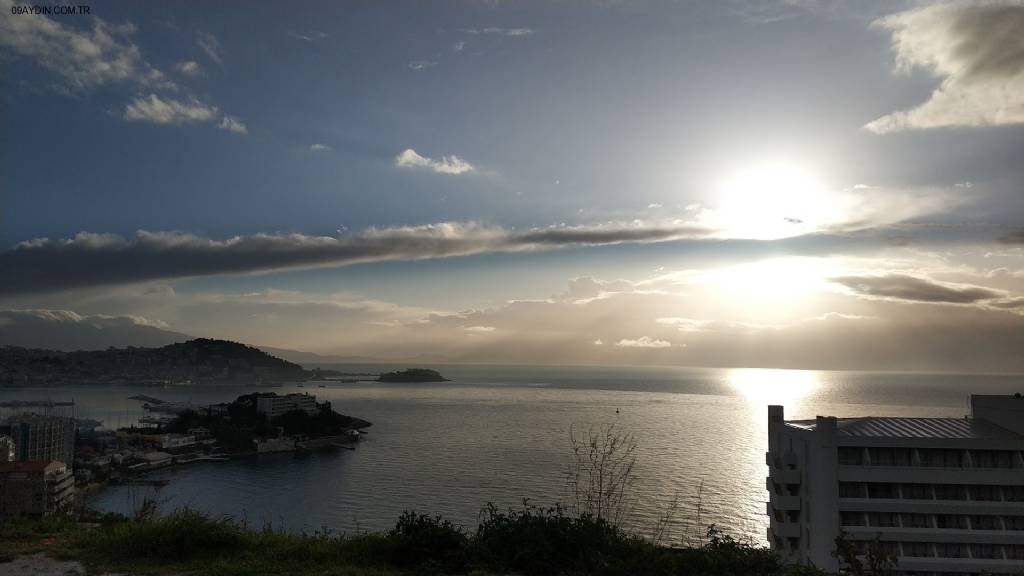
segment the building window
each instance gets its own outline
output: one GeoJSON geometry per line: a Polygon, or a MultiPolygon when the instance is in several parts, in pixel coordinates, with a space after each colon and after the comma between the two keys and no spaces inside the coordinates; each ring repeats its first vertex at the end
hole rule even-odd
{"type": "Polygon", "coordinates": [[[936,527],[940,529],[967,529],[967,521],[966,516],[947,514],[941,514],[936,516],[936,527]]]}
{"type": "Polygon", "coordinates": [[[1013,468],[1014,452],[1006,450],[971,450],[970,454],[973,466],[981,468],[1013,468]]]}
{"type": "Polygon", "coordinates": [[[887,483],[867,483],[868,493],[868,497],[874,499],[895,499],[899,497],[897,487],[895,484],[887,483]]]}
{"type": "Polygon", "coordinates": [[[996,486],[975,485],[969,488],[970,498],[971,500],[982,501],[1002,501],[1000,487],[996,486]]]}
{"type": "Polygon", "coordinates": [[[974,515],[970,517],[971,528],[975,530],[1001,530],[1002,528],[999,516],[978,515],[974,515]]]}
{"type": "Polygon", "coordinates": [[[904,499],[925,500],[929,500],[933,499],[932,485],[924,484],[906,484],[902,486],[902,495],[904,499]]]}
{"type": "Polygon", "coordinates": [[[858,447],[838,447],[838,461],[840,465],[864,465],[864,452],[862,448],[858,447]]]}
{"type": "Polygon", "coordinates": [[[1024,560],[1024,545],[1010,545],[1006,547],[1007,558],[1014,560],[1024,560]]]}
{"type": "Polygon", "coordinates": [[[941,500],[967,500],[966,487],[962,485],[935,485],[934,487],[936,499],[941,500]]]}
{"type": "Polygon", "coordinates": [[[956,543],[936,543],[935,546],[937,555],[940,557],[949,558],[967,558],[968,554],[967,545],[956,543]]]}
{"type": "Polygon", "coordinates": [[[863,513],[859,512],[851,512],[843,511],[840,516],[840,521],[842,526],[865,526],[866,522],[863,513]]]}
{"type": "Polygon", "coordinates": [[[903,555],[910,557],[933,557],[932,547],[930,543],[922,542],[903,542],[902,547],[903,555]]]}
{"type": "Polygon", "coordinates": [[[863,498],[866,496],[865,491],[865,485],[860,483],[844,482],[839,483],[839,496],[842,498],[863,498]]]}
{"type": "Polygon", "coordinates": [[[927,467],[949,467],[956,468],[963,467],[964,463],[964,453],[962,450],[948,449],[919,449],[921,465],[927,467]]]}
{"type": "Polygon", "coordinates": [[[868,519],[869,525],[873,527],[899,527],[899,514],[895,513],[879,512],[877,513],[868,513],[868,519]]]}
{"type": "Polygon", "coordinates": [[[902,515],[901,519],[903,527],[912,528],[930,528],[931,526],[930,516],[926,514],[908,513],[902,515]]]}
{"type": "Polygon", "coordinates": [[[971,544],[970,547],[971,556],[974,558],[985,559],[1002,559],[1003,557],[1001,546],[989,544],[971,544]]]}
{"type": "Polygon", "coordinates": [[[1008,530],[1024,530],[1024,516],[1006,516],[1004,518],[1005,528],[1008,530]]]}
{"type": "Polygon", "coordinates": [[[912,450],[907,448],[894,448],[885,447],[881,448],[868,448],[868,454],[871,465],[876,466],[910,466],[912,463],[912,450]]]}
{"type": "Polygon", "coordinates": [[[1006,501],[1020,502],[1024,501],[1024,486],[1020,485],[1016,485],[1014,486],[1007,486],[1003,487],[1003,496],[1006,501]]]}

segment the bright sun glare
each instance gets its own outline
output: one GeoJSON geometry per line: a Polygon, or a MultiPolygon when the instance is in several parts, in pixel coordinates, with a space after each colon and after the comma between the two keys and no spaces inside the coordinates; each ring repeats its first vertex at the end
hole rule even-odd
{"type": "Polygon", "coordinates": [[[804,299],[822,288],[825,283],[823,276],[824,263],[814,258],[787,257],[789,258],[775,258],[723,268],[709,273],[711,280],[722,289],[721,295],[739,299],[755,299],[757,304],[763,304],[767,302],[781,304],[804,299]]]}
{"type": "Polygon", "coordinates": [[[815,390],[821,384],[817,372],[804,370],[760,369],[735,369],[730,371],[728,376],[730,385],[750,401],[756,404],[770,404],[788,405],[799,401],[815,390]]]}
{"type": "Polygon", "coordinates": [[[734,237],[768,240],[787,237],[816,231],[827,225],[841,220],[843,209],[838,198],[827,190],[817,178],[797,165],[782,163],[769,163],[755,166],[738,172],[718,185],[717,205],[712,219],[724,234],[734,237]]]}

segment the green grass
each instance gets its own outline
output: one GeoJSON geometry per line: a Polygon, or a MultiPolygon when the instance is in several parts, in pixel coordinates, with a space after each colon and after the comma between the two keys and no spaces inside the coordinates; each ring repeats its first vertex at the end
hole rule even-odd
{"type": "Polygon", "coordinates": [[[66,541],[69,534],[80,529],[77,523],[64,518],[48,518],[39,520],[16,518],[5,518],[0,523],[0,563],[12,561],[15,556],[23,554],[33,554],[39,552],[54,552],[58,547],[60,543],[66,541]]]}
{"type": "Polygon", "coordinates": [[[706,546],[681,549],[659,547],[600,519],[566,514],[561,508],[526,507],[505,512],[488,506],[476,531],[471,533],[442,518],[406,512],[388,532],[345,536],[327,533],[291,534],[269,529],[251,530],[231,521],[184,510],[155,519],[109,521],[85,527],[63,520],[5,522],[0,531],[0,556],[44,550],[57,557],[79,559],[93,572],[114,571],[142,574],[244,575],[261,574],[277,576],[296,575],[378,576],[451,574],[470,575],[519,574],[523,575],[606,576],[747,575],[808,576],[822,574],[802,567],[783,564],[771,551],[744,544],[713,531],[706,546]]]}

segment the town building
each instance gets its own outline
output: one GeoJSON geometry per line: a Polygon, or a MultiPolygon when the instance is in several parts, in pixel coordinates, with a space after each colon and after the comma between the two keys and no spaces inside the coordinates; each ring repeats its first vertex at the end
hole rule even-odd
{"type": "Polygon", "coordinates": [[[71,506],[74,494],[74,477],[65,464],[58,461],[35,461],[31,462],[12,462],[0,463],[0,517],[9,516],[45,516],[60,512],[71,506]]]}
{"type": "Polygon", "coordinates": [[[76,427],[74,420],[66,417],[26,413],[7,418],[0,426],[0,433],[8,436],[14,441],[15,461],[22,462],[56,460],[70,465],[73,461],[76,427]]]}
{"type": "Polygon", "coordinates": [[[784,559],[834,571],[839,567],[834,554],[836,538],[841,534],[863,552],[872,540],[897,559],[897,574],[1024,574],[1024,398],[1017,396],[971,396],[971,416],[963,418],[928,418],[886,417],[840,418],[819,416],[814,420],[785,421],[783,406],[769,406],[768,492],[769,543],[784,559]]]}
{"type": "Polygon", "coordinates": [[[257,412],[265,415],[270,419],[280,416],[290,411],[301,410],[311,415],[316,414],[319,410],[317,406],[315,396],[303,393],[293,393],[285,395],[278,395],[274,393],[264,394],[257,397],[256,406],[257,412]]]}
{"type": "Polygon", "coordinates": [[[8,435],[0,434],[0,463],[15,461],[16,456],[15,451],[15,447],[13,439],[8,435]]]}
{"type": "Polygon", "coordinates": [[[169,450],[192,448],[196,446],[196,438],[194,435],[169,433],[160,435],[159,440],[160,449],[169,450]]]}

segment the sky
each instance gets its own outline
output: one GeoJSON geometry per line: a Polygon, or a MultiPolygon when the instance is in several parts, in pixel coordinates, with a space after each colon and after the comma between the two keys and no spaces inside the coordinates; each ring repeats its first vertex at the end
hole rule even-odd
{"type": "Polygon", "coordinates": [[[685,2],[224,2],[191,6],[168,2],[92,2],[88,14],[32,13],[29,5],[0,0],[0,109],[0,344],[92,349],[203,335],[354,360],[552,364],[634,364],[875,370],[1024,371],[1024,2],[812,1],[808,0],[685,2]]]}

